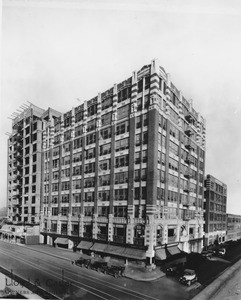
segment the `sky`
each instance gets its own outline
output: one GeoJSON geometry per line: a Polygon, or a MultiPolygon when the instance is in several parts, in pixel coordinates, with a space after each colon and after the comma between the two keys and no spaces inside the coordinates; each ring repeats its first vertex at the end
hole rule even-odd
{"type": "Polygon", "coordinates": [[[104,91],[131,76],[133,71],[138,70],[156,57],[160,64],[171,76],[171,80],[187,99],[192,99],[194,108],[206,119],[206,174],[210,174],[227,184],[228,192],[227,213],[241,214],[241,135],[240,131],[241,119],[241,67],[240,63],[241,43],[241,1],[216,0],[203,1],[171,0],[98,0],[86,1],[68,0],[2,0],[1,51],[0,162],[0,207],[6,205],[7,189],[7,137],[6,132],[11,132],[11,114],[29,101],[44,109],[51,107],[63,113],[104,91]]]}

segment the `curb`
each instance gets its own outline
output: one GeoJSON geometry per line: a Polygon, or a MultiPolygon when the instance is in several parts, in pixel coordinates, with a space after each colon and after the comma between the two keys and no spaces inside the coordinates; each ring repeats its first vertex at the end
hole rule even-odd
{"type": "Polygon", "coordinates": [[[218,292],[220,288],[225,286],[230,279],[241,267],[241,260],[240,260],[233,265],[229,267],[216,279],[209,285],[205,288],[198,294],[193,298],[191,299],[194,300],[210,300],[212,296],[213,296],[218,292]]]}

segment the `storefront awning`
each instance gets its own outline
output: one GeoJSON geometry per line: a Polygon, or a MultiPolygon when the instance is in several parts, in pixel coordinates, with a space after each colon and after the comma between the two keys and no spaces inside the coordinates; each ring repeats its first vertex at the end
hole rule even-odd
{"type": "Polygon", "coordinates": [[[166,250],[163,248],[159,249],[158,248],[155,252],[155,258],[159,260],[165,260],[167,258],[166,254],[166,250]]]}
{"type": "Polygon", "coordinates": [[[127,258],[129,258],[141,260],[146,259],[146,252],[145,250],[130,248],[125,248],[124,252],[121,255],[127,258]]]}
{"type": "Polygon", "coordinates": [[[181,253],[180,249],[176,246],[170,246],[172,247],[168,247],[167,250],[170,254],[171,255],[173,255],[181,253]]]}
{"type": "Polygon", "coordinates": [[[106,249],[105,248],[105,252],[110,254],[115,255],[122,256],[123,252],[124,254],[125,248],[123,247],[111,245],[108,245],[106,249]]]}
{"type": "Polygon", "coordinates": [[[68,244],[68,240],[69,239],[65,238],[58,237],[54,242],[55,244],[59,244],[66,245],[68,244]]]}
{"type": "Polygon", "coordinates": [[[94,244],[90,249],[90,250],[100,252],[105,252],[105,250],[107,247],[107,245],[105,244],[98,243],[94,243],[94,244]]]}
{"type": "Polygon", "coordinates": [[[78,244],[77,249],[81,249],[88,250],[92,247],[93,243],[88,241],[82,241],[78,244]]]}

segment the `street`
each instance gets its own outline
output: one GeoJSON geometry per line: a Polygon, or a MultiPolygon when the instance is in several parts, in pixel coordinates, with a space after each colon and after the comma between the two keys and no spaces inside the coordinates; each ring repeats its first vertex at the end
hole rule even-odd
{"type": "Polygon", "coordinates": [[[142,299],[153,300],[158,299],[167,300],[190,299],[190,293],[200,285],[198,283],[189,287],[182,285],[176,280],[165,276],[157,280],[149,282],[142,282],[136,281],[126,278],[115,278],[109,275],[105,275],[101,273],[72,265],[70,261],[65,260],[32,250],[27,247],[0,241],[0,265],[5,268],[22,277],[34,284],[44,289],[62,299],[142,299]]]}

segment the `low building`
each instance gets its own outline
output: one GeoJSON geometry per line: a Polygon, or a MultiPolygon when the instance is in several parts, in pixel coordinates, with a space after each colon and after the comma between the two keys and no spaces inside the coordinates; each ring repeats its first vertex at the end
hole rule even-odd
{"type": "Polygon", "coordinates": [[[227,241],[236,241],[240,239],[241,239],[241,215],[231,214],[227,214],[227,241]]]}
{"type": "Polygon", "coordinates": [[[213,176],[211,175],[207,175],[205,181],[204,201],[204,205],[205,213],[204,212],[205,220],[204,230],[205,232],[205,240],[204,245],[207,246],[212,244],[221,243],[225,242],[226,238],[227,224],[226,218],[227,200],[227,185],[223,183],[213,176]]]}

